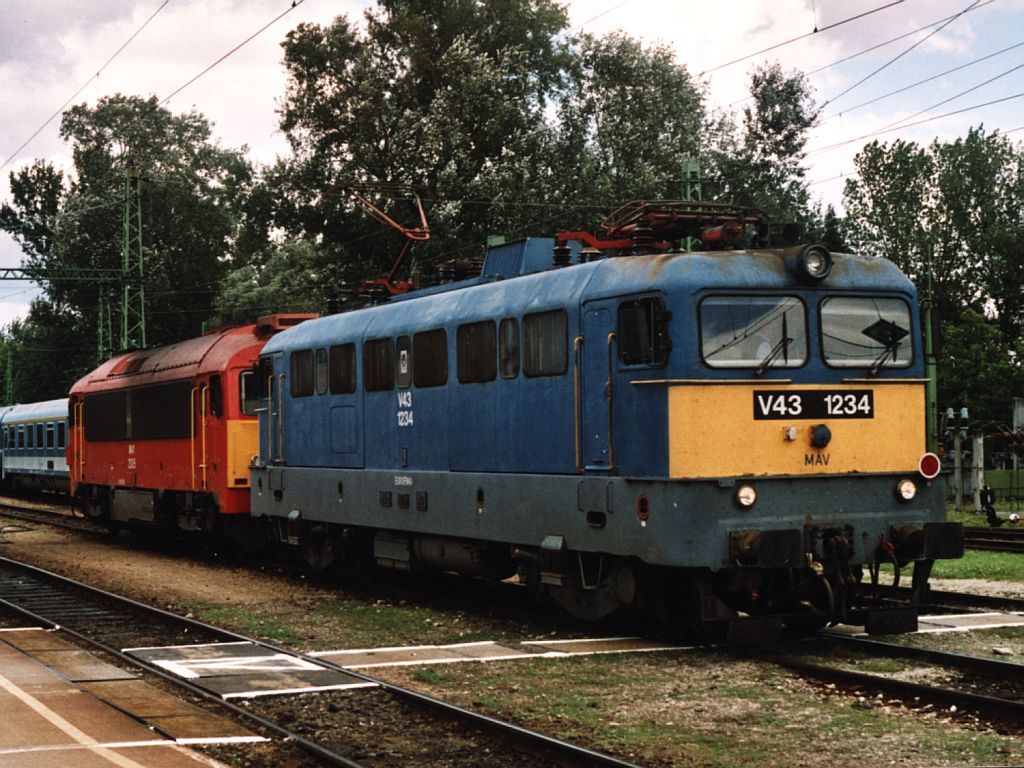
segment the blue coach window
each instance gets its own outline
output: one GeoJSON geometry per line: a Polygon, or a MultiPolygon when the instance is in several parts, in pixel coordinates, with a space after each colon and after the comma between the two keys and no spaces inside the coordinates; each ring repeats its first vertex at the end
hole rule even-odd
{"type": "Polygon", "coordinates": [[[523,316],[523,373],[529,377],[560,375],[566,373],[568,362],[567,314],[563,309],[531,314],[523,316]]]}
{"type": "Polygon", "coordinates": [[[800,298],[789,296],[752,296],[734,295],[706,297],[700,304],[701,352],[706,365],[715,368],[794,368],[802,366],[807,360],[807,338],[805,308],[800,298]]]}
{"type": "Polygon", "coordinates": [[[50,422],[46,424],[45,431],[45,448],[51,449],[55,447],[55,439],[54,424],[50,422]]]}
{"type": "Polygon", "coordinates": [[[446,384],[448,379],[447,358],[447,336],[444,328],[416,333],[413,337],[414,383],[417,388],[440,386],[446,384]]]}
{"type": "Polygon", "coordinates": [[[909,366],[913,359],[910,307],[900,298],[856,297],[842,296],[823,299],[820,309],[823,353],[827,365],[840,368],[901,368],[909,366]]]}
{"type": "Polygon", "coordinates": [[[347,344],[337,345],[329,347],[329,389],[331,394],[350,394],[355,392],[356,385],[355,346],[352,342],[347,344]]]}
{"type": "Polygon", "coordinates": [[[318,348],[315,352],[315,388],[317,394],[325,394],[328,390],[328,353],[326,348],[318,348]]]}
{"type": "Polygon", "coordinates": [[[64,422],[57,422],[57,448],[66,448],[66,428],[64,422]]]}
{"type": "Polygon", "coordinates": [[[457,330],[457,374],[459,383],[481,383],[495,380],[497,373],[497,363],[496,327],[493,320],[460,325],[457,330]]]}
{"type": "Polygon", "coordinates": [[[364,386],[367,391],[386,391],[394,388],[394,345],[391,338],[367,341],[364,345],[363,354],[364,386]]]}
{"type": "Polygon", "coordinates": [[[314,384],[313,363],[313,350],[308,350],[292,351],[290,358],[290,391],[292,397],[301,397],[313,395],[314,384]]]}
{"type": "Polygon", "coordinates": [[[515,378],[518,374],[520,369],[520,351],[519,326],[516,318],[506,318],[500,321],[499,330],[499,365],[501,376],[507,379],[515,378]]]}

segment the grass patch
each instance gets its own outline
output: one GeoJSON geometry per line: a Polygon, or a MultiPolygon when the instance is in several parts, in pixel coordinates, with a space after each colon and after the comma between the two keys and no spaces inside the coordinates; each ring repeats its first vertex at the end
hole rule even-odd
{"type": "Polygon", "coordinates": [[[256,615],[246,608],[230,606],[190,606],[189,611],[202,621],[231,629],[242,634],[257,636],[285,644],[296,643],[301,639],[301,635],[289,627],[280,625],[273,619],[264,614],[256,615]]]}
{"type": "MultiPolygon", "coordinates": [[[[1022,755],[1022,742],[1013,738],[975,731],[933,715],[924,717],[882,700],[830,692],[772,665],[705,653],[529,660],[506,665],[450,665],[437,682],[426,685],[426,692],[602,750],[654,766],[684,765],[830,768],[837,763],[834,751],[823,746],[843,745],[844,754],[858,756],[858,764],[949,765],[1000,763],[1022,755]]],[[[424,683],[420,672],[404,673],[424,683]]]]}
{"type": "Polygon", "coordinates": [[[1019,554],[968,550],[960,560],[936,560],[933,572],[933,578],[952,579],[978,579],[1004,581],[1024,582],[1024,559],[1019,554]]]}
{"type": "Polygon", "coordinates": [[[412,675],[415,680],[432,685],[441,685],[449,681],[450,677],[430,667],[415,670],[412,675]]]}

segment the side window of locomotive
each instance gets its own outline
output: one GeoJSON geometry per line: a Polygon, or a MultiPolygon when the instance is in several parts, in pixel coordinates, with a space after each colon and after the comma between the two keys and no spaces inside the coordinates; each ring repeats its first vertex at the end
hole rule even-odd
{"type": "Polygon", "coordinates": [[[873,371],[879,368],[903,368],[909,366],[913,359],[910,307],[900,298],[844,297],[834,296],[823,300],[820,307],[823,355],[827,365],[839,368],[868,368],[873,371]]]}
{"type": "Polygon", "coordinates": [[[413,379],[412,343],[409,336],[399,336],[396,341],[396,377],[397,387],[405,389],[411,386],[413,379]]]}
{"type": "Polygon", "coordinates": [[[806,362],[808,353],[805,306],[799,298],[790,296],[709,296],[700,303],[701,354],[705,363],[712,368],[753,368],[759,370],[771,368],[798,368],[806,362]]]}
{"type": "Polygon", "coordinates": [[[498,344],[498,351],[499,367],[502,378],[511,379],[518,375],[520,368],[520,349],[519,326],[517,318],[505,318],[499,323],[498,344]]]}
{"type": "Polygon", "coordinates": [[[212,374],[209,380],[209,391],[210,411],[214,417],[220,418],[223,413],[224,394],[220,376],[219,374],[212,374]]]}
{"type": "Polygon", "coordinates": [[[259,391],[257,374],[258,366],[255,370],[251,369],[243,371],[239,374],[239,396],[241,411],[242,415],[249,416],[255,415],[259,399],[259,391]]]}
{"type": "Polygon", "coordinates": [[[312,395],[314,388],[313,361],[313,350],[292,351],[290,358],[290,392],[292,397],[303,397],[312,395]]]}
{"type": "Polygon", "coordinates": [[[484,321],[458,326],[456,351],[457,363],[457,375],[459,383],[480,383],[493,381],[497,374],[497,363],[496,327],[494,321],[484,321]]]}
{"type": "Polygon", "coordinates": [[[447,358],[447,335],[444,328],[416,333],[413,337],[413,352],[414,364],[413,383],[418,388],[424,388],[445,385],[448,379],[447,358]]]}
{"type": "Polygon", "coordinates": [[[391,338],[367,341],[364,345],[363,352],[364,386],[367,392],[390,390],[394,388],[395,380],[393,363],[394,359],[394,345],[391,338]]]}
{"type": "Polygon", "coordinates": [[[350,394],[355,392],[356,386],[355,344],[349,343],[341,345],[337,345],[329,347],[329,390],[331,394],[350,394]]]}
{"type": "Polygon", "coordinates": [[[568,359],[568,327],[567,314],[563,309],[531,314],[523,316],[523,371],[526,376],[531,377],[562,375],[567,371],[568,359]]]}
{"type": "Polygon", "coordinates": [[[617,342],[620,360],[623,365],[657,367],[665,364],[671,344],[667,334],[667,323],[670,317],[661,300],[656,297],[646,297],[621,303],[618,308],[617,329],[617,342]]]}
{"type": "Polygon", "coordinates": [[[328,390],[328,380],[329,376],[328,363],[328,351],[324,348],[318,348],[315,352],[315,390],[318,395],[325,394],[328,390]]]}

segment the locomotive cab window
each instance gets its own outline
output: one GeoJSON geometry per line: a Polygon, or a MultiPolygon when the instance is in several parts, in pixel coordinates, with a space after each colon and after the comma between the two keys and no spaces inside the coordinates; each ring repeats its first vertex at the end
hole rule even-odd
{"type": "Polygon", "coordinates": [[[301,350],[290,353],[290,392],[292,397],[304,397],[312,395],[314,390],[313,350],[301,350]]]}
{"type": "Polygon", "coordinates": [[[667,323],[669,316],[661,300],[656,297],[646,297],[621,303],[618,308],[617,329],[617,338],[620,362],[624,365],[639,365],[653,367],[659,367],[665,364],[671,344],[667,334],[667,323]]]}
{"type": "Polygon", "coordinates": [[[913,360],[910,308],[906,302],[898,298],[832,296],[823,300],[820,307],[823,353],[826,364],[839,368],[866,368],[873,373],[881,368],[906,368],[913,360]]]}
{"type": "Polygon", "coordinates": [[[731,295],[706,297],[700,305],[701,351],[705,363],[712,368],[751,368],[760,371],[770,368],[798,368],[806,362],[808,351],[805,306],[799,298],[791,296],[759,296],[731,295]]]}
{"type": "Polygon", "coordinates": [[[257,369],[251,369],[240,372],[239,376],[239,396],[241,411],[242,415],[249,416],[255,415],[260,395],[259,390],[257,369]]]}

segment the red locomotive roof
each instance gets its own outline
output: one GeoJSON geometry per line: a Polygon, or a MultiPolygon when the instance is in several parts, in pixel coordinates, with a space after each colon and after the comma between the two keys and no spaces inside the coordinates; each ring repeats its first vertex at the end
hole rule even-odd
{"type": "Polygon", "coordinates": [[[230,367],[234,358],[254,345],[262,346],[276,331],[316,316],[311,314],[275,315],[261,318],[256,324],[220,329],[199,337],[165,346],[130,352],[111,358],[76,382],[71,389],[71,394],[121,389],[186,379],[202,374],[222,371],[230,367]]]}

